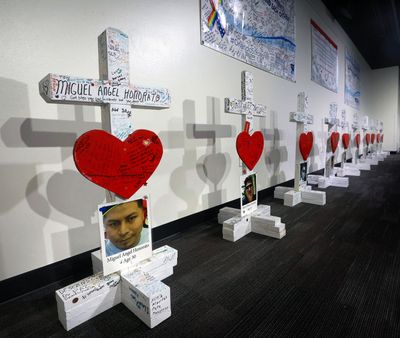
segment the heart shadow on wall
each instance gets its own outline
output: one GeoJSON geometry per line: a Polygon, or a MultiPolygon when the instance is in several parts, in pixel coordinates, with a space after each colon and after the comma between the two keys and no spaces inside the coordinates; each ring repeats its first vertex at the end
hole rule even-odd
{"type": "Polygon", "coordinates": [[[105,196],[105,190],[102,188],[88,181],[80,174],[76,171],[70,170],[65,170],[60,173],[58,172],[52,175],[48,181],[47,186],[47,197],[52,206],[60,212],[69,216],[75,219],[83,221],[86,224],[91,224],[91,218],[94,214],[99,204],[103,203],[105,196]]]}

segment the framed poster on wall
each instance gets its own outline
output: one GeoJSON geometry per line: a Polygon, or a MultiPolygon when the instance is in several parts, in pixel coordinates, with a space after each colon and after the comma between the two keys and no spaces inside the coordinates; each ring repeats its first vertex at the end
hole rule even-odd
{"type": "Polygon", "coordinates": [[[336,93],[338,90],[338,49],[336,43],[323,31],[315,21],[311,20],[311,35],[312,39],[311,48],[311,80],[324,87],[336,93]]]}
{"type": "Polygon", "coordinates": [[[201,41],[203,45],[288,80],[295,81],[295,4],[294,0],[266,0],[262,1],[234,0],[200,0],[201,12],[201,41]]]}
{"type": "Polygon", "coordinates": [[[345,104],[351,107],[359,110],[360,108],[360,66],[356,60],[346,48],[345,59],[345,104]]]}

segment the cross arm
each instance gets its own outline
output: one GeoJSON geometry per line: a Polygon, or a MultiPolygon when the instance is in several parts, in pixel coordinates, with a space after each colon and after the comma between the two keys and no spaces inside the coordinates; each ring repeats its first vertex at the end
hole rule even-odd
{"type": "Polygon", "coordinates": [[[330,117],[329,118],[325,118],[324,121],[325,124],[332,125],[339,125],[340,123],[339,119],[338,118],[330,117]]]}
{"type": "Polygon", "coordinates": [[[229,113],[240,114],[245,115],[249,112],[251,112],[253,116],[257,116],[264,117],[266,116],[267,108],[266,106],[259,104],[255,104],[249,101],[245,101],[236,99],[225,98],[225,111],[229,113]]]}
{"type": "Polygon", "coordinates": [[[313,116],[304,112],[291,112],[290,115],[290,122],[298,122],[308,124],[313,124],[313,116]]]}
{"type": "Polygon", "coordinates": [[[101,105],[102,104],[115,104],[128,105],[142,107],[167,108],[170,106],[171,100],[168,89],[120,85],[118,83],[107,80],[100,80],[80,78],[63,75],[49,74],[39,82],[39,88],[40,94],[45,101],[51,103],[61,102],[66,103],[75,103],[101,105]]]}

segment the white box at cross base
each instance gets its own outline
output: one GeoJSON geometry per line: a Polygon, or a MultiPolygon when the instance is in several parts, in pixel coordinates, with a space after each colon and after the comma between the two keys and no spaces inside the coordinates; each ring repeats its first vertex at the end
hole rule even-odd
{"type": "Polygon", "coordinates": [[[253,232],[271,237],[280,239],[286,235],[285,224],[281,222],[280,217],[270,216],[270,206],[266,205],[259,205],[256,211],[249,215],[242,217],[240,215],[240,210],[232,208],[222,208],[218,216],[219,223],[223,223],[222,233],[225,240],[233,241],[234,242],[251,232],[253,232]],[[228,217],[234,215],[233,217],[227,219],[224,217],[228,217]]]}
{"type": "Polygon", "coordinates": [[[349,185],[349,178],[347,177],[339,177],[333,176],[327,177],[319,175],[308,175],[307,178],[307,182],[310,184],[318,184],[319,189],[320,188],[326,188],[330,186],[341,187],[346,187],[346,189],[349,185]]]}
{"type": "Polygon", "coordinates": [[[326,204],[326,193],[321,191],[313,191],[309,185],[304,187],[299,191],[296,192],[292,187],[277,186],[274,191],[274,198],[280,199],[284,199],[284,206],[294,206],[302,202],[316,205],[320,205],[322,206],[326,204]]]}
{"type": "Polygon", "coordinates": [[[170,288],[166,285],[149,274],[139,270],[135,270],[128,272],[121,273],[122,285],[122,303],[127,307],[140,319],[148,326],[152,328],[171,316],[170,288]]]}
{"type": "Polygon", "coordinates": [[[334,172],[336,173],[338,177],[351,176],[360,176],[361,173],[359,169],[355,167],[345,166],[342,168],[335,168],[334,172]]]}
{"type": "Polygon", "coordinates": [[[57,308],[59,319],[62,324],[67,331],[105,311],[121,302],[121,289],[120,276],[115,273],[104,277],[101,272],[94,275],[67,286],[56,291],[56,296],[57,308]]]}

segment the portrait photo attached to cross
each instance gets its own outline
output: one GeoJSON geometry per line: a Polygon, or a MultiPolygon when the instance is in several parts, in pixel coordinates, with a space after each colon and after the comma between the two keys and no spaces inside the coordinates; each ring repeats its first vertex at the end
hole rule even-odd
{"type": "MultiPolygon", "coordinates": [[[[169,108],[171,99],[168,90],[164,88],[155,88],[134,86],[129,84],[129,40],[126,34],[114,28],[108,28],[98,37],[100,79],[79,78],[63,75],[49,74],[40,81],[39,88],[41,96],[49,103],[100,105],[102,110],[102,119],[103,129],[118,139],[124,141],[134,133],[132,118],[133,114],[132,107],[160,109],[159,108],[169,108]]],[[[113,194],[107,194],[107,200],[114,200],[113,194]]],[[[128,163],[128,165],[137,166],[139,163],[128,163]]],[[[133,195],[131,186],[126,188],[133,195]]],[[[92,175],[102,175],[101,171],[92,175]]],[[[129,194],[123,197],[128,198],[129,194]]]]}
{"type": "Polygon", "coordinates": [[[244,121],[244,129],[238,136],[236,142],[237,151],[240,158],[250,171],[252,170],[257,163],[262,154],[264,145],[264,139],[263,134],[259,131],[253,132],[253,120],[254,116],[265,117],[267,108],[263,105],[254,103],[253,96],[253,75],[249,72],[243,71],[241,75],[241,86],[242,96],[241,100],[228,98],[225,98],[225,112],[242,115],[242,121],[244,121]]]}

